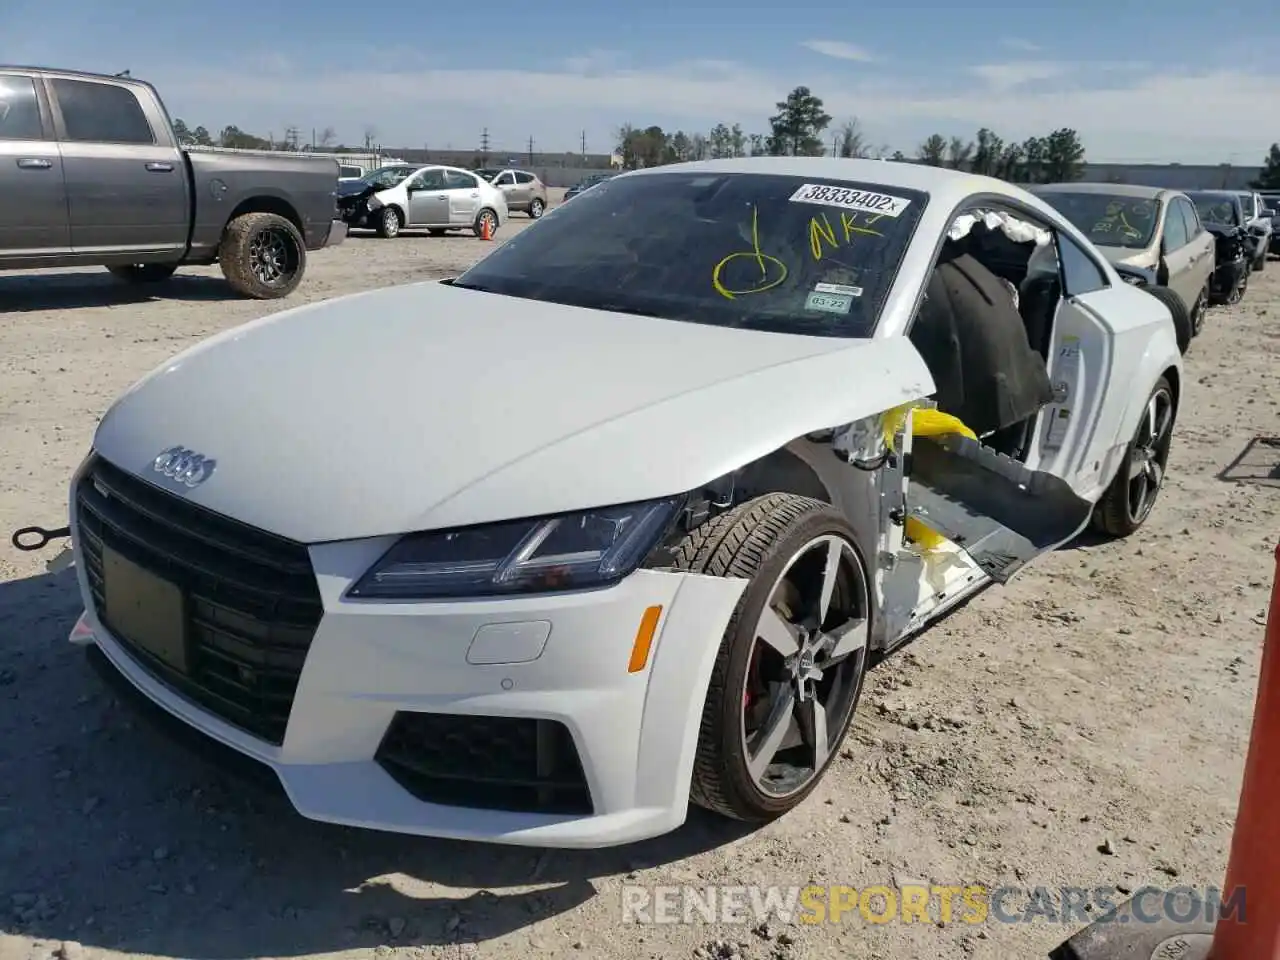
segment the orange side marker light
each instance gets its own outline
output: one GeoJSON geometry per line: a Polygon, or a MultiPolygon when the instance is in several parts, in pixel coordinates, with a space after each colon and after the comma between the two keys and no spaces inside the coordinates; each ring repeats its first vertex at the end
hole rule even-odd
{"type": "Polygon", "coordinates": [[[628,666],[628,673],[636,673],[644,670],[647,664],[663,609],[662,605],[655,605],[647,608],[642,616],[633,646],[628,666]]]}

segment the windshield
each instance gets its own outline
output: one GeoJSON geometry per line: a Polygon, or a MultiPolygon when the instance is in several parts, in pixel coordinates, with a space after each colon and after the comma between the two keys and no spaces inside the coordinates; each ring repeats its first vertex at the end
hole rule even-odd
{"type": "Polygon", "coordinates": [[[362,179],[365,183],[385,189],[397,185],[413,172],[413,167],[383,167],[368,174],[362,179]]]}
{"type": "Polygon", "coordinates": [[[1054,207],[1095,244],[1101,246],[1144,249],[1149,245],[1154,235],[1160,211],[1160,201],[1100,193],[1051,191],[1043,193],[1041,198],[1054,207]]]}
{"type": "Polygon", "coordinates": [[[1241,226],[1240,212],[1238,206],[1231,196],[1200,193],[1189,193],[1188,195],[1194,204],[1202,221],[1206,223],[1222,226],[1241,226]]]}
{"type": "Polygon", "coordinates": [[[1240,194],[1238,195],[1245,219],[1251,219],[1258,215],[1254,208],[1254,198],[1252,194],[1240,194]]]}
{"type": "Polygon", "coordinates": [[[599,183],[572,204],[559,207],[462,274],[455,285],[517,297],[721,326],[830,337],[869,337],[928,198],[923,192],[879,185],[772,175],[674,172],[620,177],[599,183]]]}

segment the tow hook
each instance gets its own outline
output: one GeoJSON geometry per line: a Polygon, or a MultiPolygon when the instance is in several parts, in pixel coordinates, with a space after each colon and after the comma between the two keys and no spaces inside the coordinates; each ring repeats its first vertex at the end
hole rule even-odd
{"type": "Polygon", "coordinates": [[[39,526],[27,526],[12,533],[11,542],[16,549],[26,552],[34,552],[42,549],[54,541],[70,537],[71,533],[70,525],[50,530],[39,526]]]}

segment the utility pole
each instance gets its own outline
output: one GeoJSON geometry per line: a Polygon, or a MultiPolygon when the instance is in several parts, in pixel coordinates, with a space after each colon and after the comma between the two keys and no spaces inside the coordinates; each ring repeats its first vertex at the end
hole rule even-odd
{"type": "Polygon", "coordinates": [[[489,135],[487,127],[483,128],[480,143],[480,147],[482,158],[482,162],[487,165],[489,159],[490,143],[489,135]]]}
{"type": "Polygon", "coordinates": [[[587,152],[586,135],[585,129],[583,130],[581,136],[581,153],[584,158],[587,152]]]}
{"type": "Polygon", "coordinates": [[[530,136],[528,142],[527,148],[528,156],[528,163],[532,166],[534,163],[534,140],[532,136],[530,136]]]}

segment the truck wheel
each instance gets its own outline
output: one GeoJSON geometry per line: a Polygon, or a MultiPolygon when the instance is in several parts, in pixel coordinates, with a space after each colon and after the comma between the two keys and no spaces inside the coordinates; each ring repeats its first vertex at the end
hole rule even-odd
{"type": "Polygon", "coordinates": [[[262,300],[282,298],[293,292],[302,280],[306,265],[306,247],[300,232],[290,221],[276,214],[264,213],[248,213],[235,218],[226,226],[219,249],[219,261],[224,277],[236,292],[249,297],[262,300]]]}
{"type": "Polygon", "coordinates": [[[1171,314],[1177,343],[1180,353],[1185,354],[1189,347],[1192,336],[1192,325],[1190,312],[1178,294],[1168,287],[1156,286],[1143,287],[1152,296],[1164,304],[1171,314]]]}
{"type": "Polygon", "coordinates": [[[149,263],[112,266],[107,268],[111,275],[125,282],[137,284],[161,282],[170,278],[175,273],[178,264],[149,263]]]}
{"type": "Polygon", "coordinates": [[[700,526],[680,546],[674,566],[693,573],[750,580],[722,636],[703,710],[689,797],[695,804],[734,819],[760,823],[773,820],[800,804],[816,785],[840,749],[860,696],[867,664],[871,582],[851,527],[829,503],[777,492],[751,500],[700,526]]]}
{"type": "Polygon", "coordinates": [[[400,232],[402,225],[402,219],[397,209],[393,207],[385,207],[377,220],[376,231],[381,238],[395,238],[400,232]]]}

